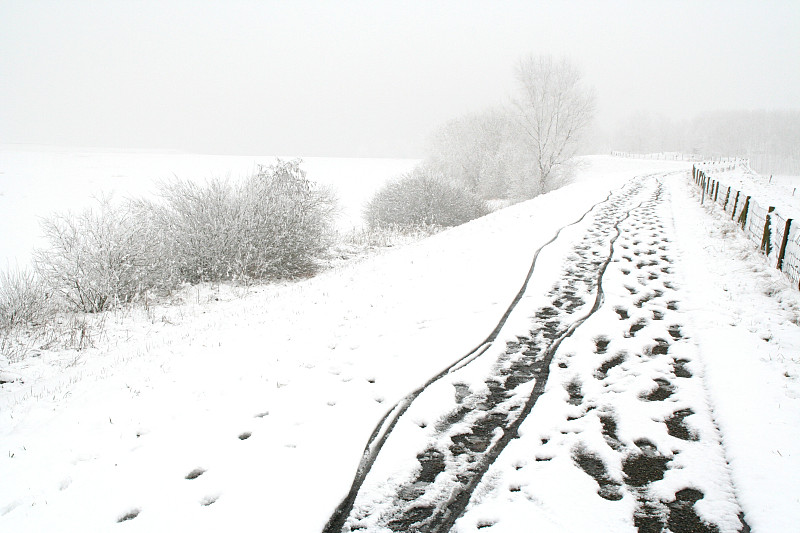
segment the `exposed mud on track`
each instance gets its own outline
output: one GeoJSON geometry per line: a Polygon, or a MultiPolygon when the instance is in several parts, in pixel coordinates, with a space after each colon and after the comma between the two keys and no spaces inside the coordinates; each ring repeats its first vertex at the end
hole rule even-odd
{"type": "MultiPolygon", "coordinates": [[[[608,502],[635,502],[633,514],[627,505],[628,521],[640,531],[723,531],[695,511],[695,503],[707,497],[702,488],[687,485],[666,500],[650,489],[673,468],[684,468],[675,458],[680,446],[666,446],[648,434],[631,442],[618,426],[629,422],[617,400],[653,406],[650,418],[659,421],[670,438],[689,443],[700,441],[697,428],[687,422],[700,411],[709,416],[704,405],[696,411],[680,399],[683,388],[680,382],[692,379],[692,358],[672,354],[673,344],[686,341],[680,322],[664,324],[678,308],[664,227],[655,209],[663,200],[660,184],[654,178],[639,178],[594,207],[574,229],[579,236],[563,259],[562,275],[528,312],[528,328],[501,334],[505,342],[484,346],[468,362],[436,377],[401,408],[390,411],[373,436],[382,435],[379,446],[368,448],[352,493],[329,522],[326,531],[448,532],[459,519],[459,532],[497,523],[480,517],[480,502],[473,501],[476,489],[510,443],[519,437],[519,429],[544,393],[552,391],[554,377],[563,392],[561,407],[566,415],[565,425],[593,417],[606,449],[597,451],[597,440],[579,438],[574,434],[547,432],[536,440],[535,466],[542,468],[559,453],[566,454],[573,465],[597,482],[597,496],[608,502]],[[621,327],[586,333],[582,324],[598,313],[610,314],[621,327]],[[623,377],[640,364],[657,366],[658,373],[645,373],[649,379],[627,383],[623,377]],[[612,267],[618,292],[613,302],[604,304],[605,272],[612,267]],[[566,353],[564,348],[578,330],[583,353],[566,353]],[[655,407],[675,404],[675,409],[655,407]],[[621,386],[627,394],[615,394],[621,386]]],[[[523,497],[522,484],[511,484],[509,491],[523,497]]],[[[516,462],[518,471],[530,464],[524,457],[516,462]]],[[[491,487],[482,487],[481,494],[491,493],[491,487]]],[[[738,519],[738,506],[729,509],[738,519]]],[[[715,435],[704,435],[704,444],[715,435]]],[[[535,469],[529,471],[535,484],[535,469]]]]}

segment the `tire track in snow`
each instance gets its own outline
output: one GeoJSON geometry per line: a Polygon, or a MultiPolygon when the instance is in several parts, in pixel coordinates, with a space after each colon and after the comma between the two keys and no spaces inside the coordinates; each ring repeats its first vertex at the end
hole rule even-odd
{"type": "MultiPolygon", "coordinates": [[[[513,389],[527,381],[533,381],[535,385],[519,413],[509,425],[491,424],[508,413],[501,409],[471,424],[466,446],[471,451],[484,451],[470,448],[482,441],[474,438],[469,442],[469,436],[478,435],[485,437],[491,437],[489,429],[502,429],[502,435],[483,453],[482,457],[467,457],[466,462],[477,464],[468,468],[470,475],[459,478],[460,484],[456,485],[449,500],[443,505],[438,506],[428,523],[431,527],[425,527],[419,531],[442,532],[449,531],[457,519],[462,515],[478,485],[489,468],[512,439],[517,438],[520,426],[530,413],[539,398],[543,393],[549,377],[549,371],[553,356],[563,341],[568,338],[599,308],[603,301],[602,278],[611,259],[611,254],[601,263],[596,279],[596,295],[592,307],[587,314],[580,317],[563,330],[553,327],[552,323],[547,323],[542,334],[545,339],[552,340],[552,344],[536,346],[536,342],[529,338],[521,339],[527,353],[522,364],[514,364],[502,374],[508,376],[502,388],[491,391],[493,396],[511,393],[513,389]],[[549,338],[559,332],[554,338],[549,338]]],[[[613,225],[614,234],[609,243],[610,252],[613,252],[614,243],[620,234],[619,224],[628,218],[629,211],[613,225]]],[[[394,531],[407,531],[416,524],[405,518],[393,522],[401,528],[389,527],[394,531]]],[[[549,319],[548,307],[539,310],[535,318],[542,319],[549,319]]],[[[457,438],[465,433],[460,433],[455,436],[455,446],[462,446],[457,438]]],[[[512,345],[508,349],[515,350],[517,346],[512,345]]],[[[411,512],[406,514],[415,515],[411,506],[411,512]]],[[[555,292],[556,297],[560,297],[561,293],[555,292]]]]}
{"type": "Polygon", "coordinates": [[[324,533],[385,527],[395,531],[447,531],[461,514],[482,476],[511,439],[516,437],[518,427],[530,411],[546,384],[550,360],[561,342],[572,334],[579,325],[598,309],[602,301],[601,279],[613,251],[613,243],[620,236],[619,224],[629,216],[633,200],[642,187],[642,179],[631,182],[588,210],[576,221],[560,229],[553,238],[536,251],[523,286],[493,332],[484,342],[397,403],[383,417],[369,439],[350,491],[328,521],[324,533]],[[419,396],[443,377],[461,370],[489,351],[512,312],[523,297],[535,268],[539,253],[557,239],[565,229],[579,224],[592,214],[595,223],[574,251],[561,287],[554,288],[549,295],[552,305],[539,310],[537,317],[543,324],[514,346],[510,345],[495,364],[495,373],[486,380],[487,391],[456,390],[458,406],[437,429],[433,444],[417,455],[419,469],[417,477],[397,486],[387,505],[373,507],[368,503],[353,511],[360,491],[381,450],[400,419],[419,396]],[[445,469],[453,473],[443,488],[437,479],[445,469]],[[591,308],[586,312],[587,303],[583,296],[596,293],[591,308]],[[572,320],[572,315],[584,312],[577,320],[572,320]],[[421,503],[433,499],[434,505],[421,503]],[[471,431],[462,431],[466,423],[471,431]],[[500,431],[503,437],[493,437],[500,431]]]}

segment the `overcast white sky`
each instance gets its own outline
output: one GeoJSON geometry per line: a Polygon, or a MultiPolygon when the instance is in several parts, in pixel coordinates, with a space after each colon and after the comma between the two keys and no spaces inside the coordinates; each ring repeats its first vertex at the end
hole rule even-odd
{"type": "Polygon", "coordinates": [[[688,118],[704,110],[800,108],[800,1],[713,1],[547,2],[469,1],[447,2],[174,0],[146,1],[71,1],[0,0],[0,142],[176,150],[206,153],[359,156],[420,156],[427,136],[441,121],[507,101],[512,91],[514,63],[529,52],[570,56],[598,92],[598,123],[610,128],[636,110],[688,118]]]}

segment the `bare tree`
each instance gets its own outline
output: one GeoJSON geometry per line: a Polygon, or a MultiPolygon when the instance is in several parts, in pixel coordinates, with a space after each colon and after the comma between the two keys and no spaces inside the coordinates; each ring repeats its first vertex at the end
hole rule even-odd
{"type": "Polygon", "coordinates": [[[579,70],[565,58],[556,60],[550,55],[530,55],[519,62],[515,72],[520,96],[513,102],[517,120],[528,138],[528,144],[535,162],[538,185],[542,193],[554,188],[558,185],[577,149],[580,136],[591,122],[594,114],[594,92],[584,84],[579,70]]]}

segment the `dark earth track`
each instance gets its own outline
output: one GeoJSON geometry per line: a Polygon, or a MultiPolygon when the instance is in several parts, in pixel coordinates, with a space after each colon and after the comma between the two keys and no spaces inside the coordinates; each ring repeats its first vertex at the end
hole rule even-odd
{"type": "MultiPolygon", "coordinates": [[[[663,207],[666,203],[664,190],[659,182],[651,198],[633,211],[626,222],[613,260],[631,300],[628,306],[619,305],[603,311],[621,322],[622,337],[612,341],[604,337],[602,354],[613,348],[613,356],[604,360],[591,375],[602,387],[592,387],[593,392],[578,402],[583,412],[576,420],[591,413],[600,418],[603,439],[614,452],[614,465],[600,459],[599,455],[579,445],[571,451],[574,463],[597,482],[599,496],[611,502],[621,499],[624,493],[630,494],[637,500],[632,523],[639,533],[719,533],[721,526],[700,516],[694,505],[707,495],[691,484],[691,475],[687,475],[687,486],[676,491],[673,499],[665,500],[654,495],[653,484],[664,479],[670,470],[688,468],[680,465],[682,454],[698,446],[717,447],[722,458],[719,432],[712,418],[706,421],[715,431],[704,430],[702,435],[686,419],[693,416],[713,417],[713,413],[698,413],[691,407],[681,407],[692,402],[690,389],[703,389],[702,380],[691,372],[692,362],[674,348],[688,341],[682,324],[664,321],[678,319],[680,304],[673,275],[673,262],[663,207]],[[625,404],[640,401],[653,425],[663,424],[673,444],[669,453],[645,437],[624,443],[617,432],[625,404]],[[647,375],[650,380],[643,390],[627,389],[627,397],[614,390],[616,383],[647,375]],[[611,466],[620,466],[623,473],[622,480],[610,477],[611,466]],[[659,413],[673,405],[674,411],[665,417],[659,413]],[[645,348],[635,351],[624,348],[642,344],[645,348]]],[[[727,529],[746,533],[751,531],[739,508],[736,516],[720,516],[727,529]]],[[[575,376],[567,388],[582,388],[591,384],[575,376]]],[[[704,466],[695,464],[689,467],[700,473],[704,466]]],[[[706,405],[698,405],[696,409],[707,411],[706,405]]],[[[562,368],[567,368],[567,362],[561,361],[562,368]]]]}
{"type": "MultiPolygon", "coordinates": [[[[488,350],[524,292],[528,281],[487,341],[417,389],[387,413],[372,435],[350,493],[329,520],[324,533],[345,531],[448,532],[462,515],[487,471],[511,441],[518,437],[518,430],[544,392],[553,368],[559,373],[568,367],[568,361],[554,357],[560,345],[604,304],[603,278],[611,261],[631,263],[621,268],[647,284],[669,274],[671,262],[658,232],[654,206],[661,201],[661,187],[652,177],[633,180],[585,213],[576,224],[585,229],[565,258],[561,275],[531,318],[530,330],[516,334],[516,340],[507,342],[502,350],[488,350]],[[496,357],[481,387],[474,391],[465,385],[456,388],[456,406],[440,415],[426,447],[412,452],[418,465],[406,480],[392,487],[380,504],[358,504],[359,492],[382,447],[411,403],[428,387],[443,376],[455,372],[482,357],[496,357]],[[646,228],[653,237],[642,251],[640,235],[646,228]]],[[[618,501],[626,491],[638,501],[633,521],[638,531],[709,532],[719,530],[705,524],[694,511],[694,503],[704,497],[702,492],[691,487],[680,491],[673,502],[653,501],[647,490],[651,483],[663,478],[671,459],[659,453],[654,444],[643,439],[632,446],[617,437],[617,422],[612,411],[600,415],[605,441],[619,454],[624,480],[610,477],[606,463],[590,450],[579,447],[571,452],[576,465],[598,482],[598,494],[607,501],[618,501]]],[[[624,335],[631,338],[643,331],[648,323],[678,305],[676,301],[661,302],[667,297],[669,281],[662,288],[644,291],[634,283],[627,285],[633,307],[617,306],[611,311],[620,321],[631,322],[624,335]],[[650,311],[649,319],[642,318],[642,310],[650,311]]],[[[606,358],[594,371],[595,380],[604,380],[630,358],[622,351],[606,357],[613,339],[600,335],[594,339],[594,354],[606,358]]],[[[687,407],[664,422],[671,436],[682,439],[696,438],[684,420],[695,412],[687,407]]],[[[676,393],[671,379],[658,378],[652,389],[641,395],[641,402],[662,402],[676,393]]],[[[655,338],[647,357],[667,356],[670,344],[682,338],[680,324],[670,326],[668,339],[655,338]]],[[[577,377],[564,384],[570,405],[592,410],[584,395],[584,384],[577,377]]],[[[673,361],[674,377],[692,377],[686,361],[673,361]]],[[[539,252],[559,235],[537,251],[528,278],[532,276],[539,252]]]]}
{"type": "MultiPolygon", "coordinates": [[[[392,531],[422,531],[439,532],[448,531],[464,510],[483,475],[511,439],[515,438],[520,424],[530,412],[546,385],[552,358],[562,340],[599,306],[602,296],[600,284],[614,242],[619,234],[617,225],[628,216],[626,205],[639,188],[633,188],[602,206],[585,236],[568,257],[563,276],[549,294],[550,304],[542,307],[536,312],[533,328],[515,342],[508,343],[506,350],[495,364],[494,372],[485,380],[489,394],[471,394],[465,397],[460,408],[450,413],[437,429],[440,437],[448,436],[451,444],[447,449],[429,448],[417,457],[425,476],[401,487],[398,493],[400,500],[410,500],[407,504],[400,504],[397,514],[388,518],[386,525],[392,531]],[[446,488],[450,496],[443,504],[419,506],[415,501],[434,485],[436,474],[444,471],[446,464],[452,465],[449,473],[457,482],[446,488]],[[525,403],[521,407],[515,389],[534,380],[535,384],[525,403]],[[594,307],[586,314],[576,313],[584,310],[588,303],[594,307]],[[586,295],[594,295],[594,301],[587,302],[586,295]]],[[[442,493],[444,488],[437,486],[433,489],[442,493]]]]}

